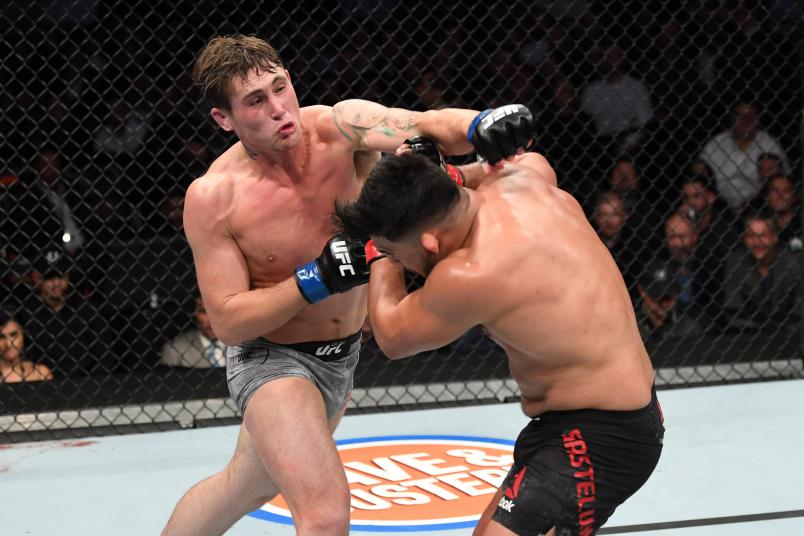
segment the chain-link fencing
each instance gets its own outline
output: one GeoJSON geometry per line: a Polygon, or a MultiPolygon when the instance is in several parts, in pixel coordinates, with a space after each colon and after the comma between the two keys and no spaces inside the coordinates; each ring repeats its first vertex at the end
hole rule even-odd
{"type": "MultiPolygon", "coordinates": [[[[211,36],[235,33],[256,34],[269,40],[282,54],[302,105],[327,104],[354,97],[415,110],[456,106],[483,109],[516,101],[528,105],[538,120],[538,147],[555,167],[560,187],[575,195],[619,266],[631,293],[639,326],[657,371],[658,385],[682,386],[802,376],[800,122],[802,106],[802,8],[796,1],[572,1],[402,2],[395,0],[263,2],[55,0],[32,3],[13,2],[2,7],[0,200],[2,204],[3,319],[0,440],[204,425],[238,419],[226,387],[222,348],[209,336],[202,304],[198,303],[192,257],[182,230],[183,197],[188,184],[235,140],[216,126],[191,79],[192,63],[211,36]]],[[[389,362],[370,340],[361,354],[351,406],[353,411],[515,399],[504,352],[475,329],[447,347],[405,360],[389,362]]]]}

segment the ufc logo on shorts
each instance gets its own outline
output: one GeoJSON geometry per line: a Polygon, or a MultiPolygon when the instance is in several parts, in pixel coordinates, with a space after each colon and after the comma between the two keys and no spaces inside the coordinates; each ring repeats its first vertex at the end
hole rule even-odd
{"type": "Polygon", "coordinates": [[[506,105],[496,109],[492,112],[488,114],[482,119],[481,124],[484,128],[488,128],[492,123],[508,115],[518,112],[520,108],[519,105],[513,104],[509,105],[506,105]]]}
{"type": "Polygon", "coordinates": [[[332,243],[331,249],[336,259],[340,261],[339,271],[341,276],[346,275],[347,270],[352,276],[356,275],[349,256],[348,249],[345,241],[336,241],[332,243]]]}
{"type": "Polygon", "coordinates": [[[320,356],[341,353],[341,348],[344,343],[340,342],[333,345],[328,344],[316,348],[315,355],[320,356]]]}

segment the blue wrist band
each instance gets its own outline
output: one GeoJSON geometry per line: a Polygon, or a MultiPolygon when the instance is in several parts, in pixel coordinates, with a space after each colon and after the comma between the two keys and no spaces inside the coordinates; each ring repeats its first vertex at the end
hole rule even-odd
{"type": "Polygon", "coordinates": [[[491,113],[492,109],[487,109],[477,115],[471,122],[467,131],[467,140],[469,143],[473,143],[472,139],[476,128],[478,123],[487,115],[491,113]]]}
{"type": "Polygon", "coordinates": [[[301,266],[296,269],[295,278],[298,287],[303,297],[310,303],[316,303],[328,297],[331,293],[323,281],[317,262],[313,260],[301,266]]]}

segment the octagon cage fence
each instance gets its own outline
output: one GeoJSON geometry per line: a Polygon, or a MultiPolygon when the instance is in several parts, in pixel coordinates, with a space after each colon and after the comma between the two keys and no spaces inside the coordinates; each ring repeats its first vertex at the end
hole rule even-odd
{"type": "MultiPolygon", "coordinates": [[[[217,127],[190,76],[195,58],[212,36],[238,33],[259,35],[280,50],[302,106],[358,98],[418,111],[455,106],[481,110],[514,102],[528,105],[538,124],[536,147],[554,166],[560,186],[578,200],[622,272],[661,388],[802,377],[801,225],[802,6],[794,0],[605,1],[587,0],[519,0],[472,2],[374,0],[257,2],[74,0],[5,3],[2,12],[0,199],[2,203],[2,384],[0,388],[0,442],[192,427],[240,421],[228,394],[220,346],[204,334],[192,256],[181,225],[185,189],[236,139],[217,127]]],[[[446,347],[398,361],[389,360],[367,339],[356,374],[351,413],[516,400],[518,396],[503,351],[475,328],[446,347]]],[[[475,159],[469,155],[449,158],[456,165],[475,159]]],[[[410,276],[411,288],[423,282],[410,276]]]]}

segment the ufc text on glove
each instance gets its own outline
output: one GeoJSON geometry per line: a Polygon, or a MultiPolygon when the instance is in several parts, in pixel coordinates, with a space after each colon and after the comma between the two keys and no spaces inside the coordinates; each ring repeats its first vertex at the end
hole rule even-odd
{"type": "Polygon", "coordinates": [[[492,165],[506,158],[516,155],[518,149],[526,149],[535,136],[535,125],[533,117],[528,108],[520,104],[511,104],[481,112],[472,121],[467,132],[467,140],[472,144],[479,155],[492,165]]]}
{"type": "Polygon", "coordinates": [[[369,270],[366,263],[365,250],[365,244],[361,241],[342,233],[333,237],[328,241],[319,257],[297,268],[295,274],[296,283],[302,295],[308,302],[313,303],[319,302],[334,293],[343,293],[356,286],[367,284],[369,277],[369,270]]]}

